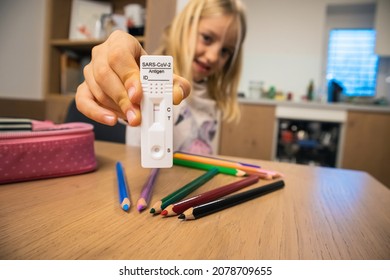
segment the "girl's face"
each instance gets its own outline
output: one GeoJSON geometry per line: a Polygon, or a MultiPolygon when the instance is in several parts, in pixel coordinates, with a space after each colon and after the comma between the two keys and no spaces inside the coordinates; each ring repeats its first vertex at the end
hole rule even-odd
{"type": "Polygon", "coordinates": [[[232,23],[233,17],[230,15],[222,15],[217,16],[201,18],[199,22],[196,46],[194,59],[192,65],[192,73],[194,81],[201,81],[215,73],[222,70],[229,59],[233,56],[236,47],[237,33],[237,28],[232,23]]]}

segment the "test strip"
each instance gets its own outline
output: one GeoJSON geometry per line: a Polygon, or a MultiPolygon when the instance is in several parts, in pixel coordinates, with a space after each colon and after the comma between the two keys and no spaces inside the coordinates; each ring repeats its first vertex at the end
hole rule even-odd
{"type": "Polygon", "coordinates": [[[173,103],[172,99],[173,83],[173,58],[170,56],[146,56],[141,56],[140,69],[141,82],[143,90],[143,97],[141,103],[141,111],[142,115],[141,128],[141,165],[145,168],[167,168],[172,167],[173,163],[173,103]]]}

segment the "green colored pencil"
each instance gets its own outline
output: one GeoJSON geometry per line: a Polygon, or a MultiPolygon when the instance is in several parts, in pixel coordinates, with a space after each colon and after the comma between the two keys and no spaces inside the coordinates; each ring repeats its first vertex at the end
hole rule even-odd
{"type": "Polygon", "coordinates": [[[160,200],[153,204],[152,208],[150,208],[150,214],[159,214],[166,207],[172,203],[167,203],[163,209],[162,206],[166,201],[172,201],[170,200],[173,196],[174,197],[184,189],[188,188],[193,185],[200,184],[198,187],[205,183],[209,180],[215,175],[219,172],[218,168],[213,168],[201,176],[192,181],[186,185],[164,197],[160,200]],[[204,178],[208,179],[203,182],[204,178]]]}
{"type": "Polygon", "coordinates": [[[215,167],[218,168],[219,172],[224,174],[231,175],[239,177],[246,176],[247,174],[246,172],[236,168],[225,167],[221,166],[217,166],[210,164],[198,162],[187,160],[177,158],[173,158],[173,163],[176,165],[185,166],[187,167],[200,169],[205,170],[210,170],[215,167]]]}
{"type": "Polygon", "coordinates": [[[157,214],[161,212],[162,211],[161,207],[162,203],[179,192],[182,189],[179,189],[175,191],[153,204],[152,208],[150,209],[150,213],[153,214],[157,214]]]}
{"type": "Polygon", "coordinates": [[[207,171],[207,172],[193,180],[181,188],[172,193],[161,200],[159,202],[155,203],[151,211],[152,214],[157,214],[159,213],[169,205],[176,202],[180,200],[186,196],[190,193],[198,188],[214,177],[215,175],[219,173],[219,172],[218,168],[214,168],[212,169],[207,171]],[[152,211],[153,208],[153,213],[152,211]]]}

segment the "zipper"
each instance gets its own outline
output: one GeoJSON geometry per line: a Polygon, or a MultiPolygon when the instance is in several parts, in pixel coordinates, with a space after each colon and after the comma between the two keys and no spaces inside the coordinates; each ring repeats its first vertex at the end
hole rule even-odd
{"type": "Polygon", "coordinates": [[[71,136],[77,134],[81,134],[93,130],[93,126],[91,124],[83,123],[70,123],[66,124],[54,125],[50,127],[46,127],[42,129],[34,131],[14,131],[0,132],[0,140],[3,144],[7,140],[12,141],[12,143],[16,143],[13,141],[20,141],[25,138],[28,142],[30,138],[55,137],[59,136],[64,137],[67,135],[71,136]]]}

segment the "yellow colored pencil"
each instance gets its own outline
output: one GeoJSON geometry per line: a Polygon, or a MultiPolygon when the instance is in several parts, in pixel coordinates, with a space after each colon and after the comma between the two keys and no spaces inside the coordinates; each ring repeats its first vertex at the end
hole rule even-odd
{"type": "Polygon", "coordinates": [[[257,175],[262,179],[270,180],[272,179],[281,177],[281,175],[275,171],[271,171],[260,168],[258,168],[251,166],[240,165],[240,164],[235,162],[221,159],[187,153],[175,152],[173,156],[174,158],[179,159],[197,162],[209,164],[217,166],[227,167],[234,168],[238,168],[243,171],[249,174],[253,174],[257,175]]]}

